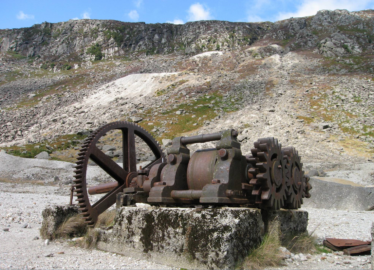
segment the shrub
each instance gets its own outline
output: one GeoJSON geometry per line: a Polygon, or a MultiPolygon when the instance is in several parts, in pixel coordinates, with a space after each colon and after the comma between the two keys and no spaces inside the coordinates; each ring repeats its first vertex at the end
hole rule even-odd
{"type": "Polygon", "coordinates": [[[87,49],[87,53],[95,56],[95,61],[100,60],[102,59],[103,55],[101,49],[102,51],[101,44],[100,46],[97,42],[96,44],[91,46],[91,47],[87,49]]]}
{"type": "Polygon", "coordinates": [[[72,67],[68,64],[63,64],[62,69],[65,70],[70,70],[72,67]]]}

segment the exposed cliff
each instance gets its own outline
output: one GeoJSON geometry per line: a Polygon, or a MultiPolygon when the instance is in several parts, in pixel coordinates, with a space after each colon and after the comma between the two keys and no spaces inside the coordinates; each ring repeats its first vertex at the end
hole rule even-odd
{"type": "Polygon", "coordinates": [[[317,49],[319,53],[328,56],[340,56],[349,54],[372,53],[374,36],[374,10],[355,12],[349,12],[345,10],[325,11],[318,12],[315,16],[300,18],[293,18],[273,23],[269,22],[259,23],[238,23],[222,21],[206,21],[190,22],[182,25],[166,24],[129,23],[110,20],[71,20],[67,22],[55,23],[44,23],[28,28],[5,30],[0,30],[0,52],[10,51],[17,52],[23,56],[40,58],[44,61],[79,61],[91,56],[86,50],[97,43],[106,59],[116,56],[123,56],[132,57],[141,55],[160,54],[193,54],[215,50],[234,50],[247,47],[257,40],[270,41],[279,45],[285,46],[291,50],[310,49],[317,49]]]}

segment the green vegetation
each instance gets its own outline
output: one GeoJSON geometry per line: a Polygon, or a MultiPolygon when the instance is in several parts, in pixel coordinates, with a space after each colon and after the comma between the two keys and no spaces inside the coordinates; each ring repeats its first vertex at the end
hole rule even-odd
{"type": "Polygon", "coordinates": [[[63,64],[62,67],[63,70],[70,70],[72,68],[71,65],[67,64],[63,64]]]}
{"type": "Polygon", "coordinates": [[[319,253],[332,253],[332,250],[331,250],[324,246],[316,245],[315,246],[316,252],[319,253]]]}
{"type": "Polygon", "coordinates": [[[189,81],[187,80],[181,80],[177,82],[168,86],[167,87],[166,89],[158,90],[156,92],[156,96],[160,96],[165,94],[187,82],[189,81]]]}
{"type": "Polygon", "coordinates": [[[46,70],[49,68],[49,65],[45,63],[43,63],[40,68],[46,70]]]}
{"type": "Polygon", "coordinates": [[[23,146],[18,146],[2,147],[1,149],[6,151],[9,154],[26,158],[34,158],[38,154],[45,151],[51,154],[54,151],[60,151],[64,150],[80,145],[80,141],[84,139],[87,136],[72,134],[62,135],[49,142],[36,143],[32,144],[27,144],[23,146]]]}
{"type": "Polygon", "coordinates": [[[13,58],[19,60],[24,59],[27,57],[25,56],[24,56],[18,52],[17,51],[13,51],[10,50],[7,52],[8,56],[9,56],[13,58]]]}
{"type": "Polygon", "coordinates": [[[352,52],[348,45],[344,44],[341,46],[347,51],[345,52],[351,53],[352,53],[352,52]]]}
{"type": "Polygon", "coordinates": [[[104,32],[105,38],[108,40],[110,40],[110,38],[113,38],[115,41],[118,47],[121,45],[124,39],[124,37],[123,33],[120,32],[107,30],[107,31],[104,32]]]}
{"type": "Polygon", "coordinates": [[[97,61],[102,59],[104,55],[103,56],[102,50],[102,46],[97,43],[91,46],[91,47],[87,49],[87,53],[95,56],[94,60],[97,61]]]}

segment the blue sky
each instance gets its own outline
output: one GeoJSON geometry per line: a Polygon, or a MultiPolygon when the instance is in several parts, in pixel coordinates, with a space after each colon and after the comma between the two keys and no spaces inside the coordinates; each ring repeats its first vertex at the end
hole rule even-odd
{"type": "Polygon", "coordinates": [[[15,1],[5,0],[0,0],[0,29],[28,27],[46,21],[51,23],[66,21],[70,19],[110,19],[131,22],[162,23],[168,22],[181,24],[189,21],[208,20],[223,20],[237,22],[275,21],[292,17],[313,16],[320,9],[346,9],[350,11],[356,11],[366,9],[374,9],[374,0],[258,0],[200,0],[196,1],[184,0],[103,0],[62,0],[19,0],[15,1]]]}

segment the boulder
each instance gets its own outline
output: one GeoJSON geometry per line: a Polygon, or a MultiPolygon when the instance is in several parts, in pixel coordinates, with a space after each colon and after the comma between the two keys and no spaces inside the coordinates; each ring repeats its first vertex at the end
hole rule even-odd
{"type": "Polygon", "coordinates": [[[49,153],[45,151],[42,152],[35,156],[36,159],[50,159],[49,153]]]}

